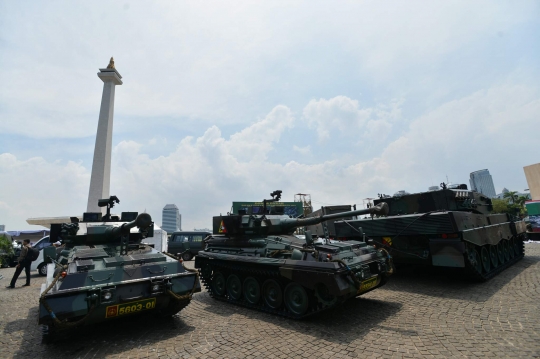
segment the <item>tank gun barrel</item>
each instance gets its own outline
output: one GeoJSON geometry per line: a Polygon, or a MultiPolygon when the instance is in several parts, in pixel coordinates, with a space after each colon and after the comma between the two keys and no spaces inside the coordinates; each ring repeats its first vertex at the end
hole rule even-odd
{"type": "Polygon", "coordinates": [[[112,229],[111,237],[117,237],[131,233],[130,232],[131,228],[138,227],[142,230],[144,230],[152,224],[152,220],[150,215],[146,213],[140,213],[134,221],[122,224],[120,227],[116,227],[112,229]]]}
{"type": "Polygon", "coordinates": [[[324,215],[317,217],[304,218],[290,219],[286,219],[281,222],[286,227],[292,228],[296,228],[305,226],[318,224],[325,221],[336,219],[344,218],[354,216],[367,214],[374,215],[386,215],[389,210],[387,203],[382,202],[377,205],[366,209],[362,209],[332,214],[324,215]]]}

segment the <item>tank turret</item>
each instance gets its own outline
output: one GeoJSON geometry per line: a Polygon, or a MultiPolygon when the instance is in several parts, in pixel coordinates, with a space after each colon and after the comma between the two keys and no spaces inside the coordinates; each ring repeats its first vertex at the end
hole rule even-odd
{"type": "Polygon", "coordinates": [[[213,218],[213,233],[225,235],[229,237],[239,237],[263,235],[282,235],[291,234],[298,228],[321,223],[326,221],[367,214],[381,216],[388,214],[388,205],[382,202],[377,205],[370,208],[306,218],[292,218],[286,215],[266,214],[266,203],[280,200],[281,191],[276,191],[270,194],[273,198],[270,200],[263,200],[264,207],[263,214],[259,215],[243,213],[236,215],[217,216],[213,218]]]}
{"type": "Polygon", "coordinates": [[[379,203],[386,202],[389,207],[389,211],[388,215],[392,216],[397,215],[403,215],[436,211],[457,211],[468,212],[487,215],[493,210],[491,199],[478,192],[468,190],[466,184],[454,185],[450,188],[445,183],[441,183],[441,190],[409,194],[390,197],[380,194],[378,199],[373,201],[376,206],[379,203]]]}

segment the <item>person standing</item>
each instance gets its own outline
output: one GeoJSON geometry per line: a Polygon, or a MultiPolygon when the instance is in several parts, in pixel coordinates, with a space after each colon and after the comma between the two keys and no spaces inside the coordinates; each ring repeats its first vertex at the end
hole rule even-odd
{"type": "Polygon", "coordinates": [[[30,286],[30,275],[31,269],[30,271],[32,261],[28,254],[30,246],[30,239],[23,239],[23,245],[18,261],[17,267],[12,279],[10,285],[5,288],[14,288],[17,279],[21,273],[24,268],[26,277],[26,284],[22,286],[30,286]]]}

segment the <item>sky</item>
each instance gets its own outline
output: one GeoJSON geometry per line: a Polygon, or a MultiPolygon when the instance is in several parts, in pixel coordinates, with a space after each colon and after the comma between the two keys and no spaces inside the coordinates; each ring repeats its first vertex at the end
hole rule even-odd
{"type": "Polygon", "coordinates": [[[522,167],[540,162],[538,147],[540,123],[540,3],[536,1],[337,1],[230,1],[224,2],[144,1],[0,1],[0,222],[9,230],[39,229],[26,223],[26,218],[81,215],[86,209],[103,82],[95,74],[113,58],[124,85],[116,87],[111,178],[111,194],[121,198],[116,211],[147,211],[160,226],[162,208],[169,203],[177,204],[182,215],[182,229],[211,228],[212,216],[229,212],[233,201],[260,201],[279,188],[283,193],[282,201],[292,201],[296,193],[310,193],[315,210],[323,205],[362,204],[363,199],[399,191],[420,192],[444,181],[469,184],[469,172],[488,168],[498,194],[504,188],[521,192],[528,187],[522,167]]]}

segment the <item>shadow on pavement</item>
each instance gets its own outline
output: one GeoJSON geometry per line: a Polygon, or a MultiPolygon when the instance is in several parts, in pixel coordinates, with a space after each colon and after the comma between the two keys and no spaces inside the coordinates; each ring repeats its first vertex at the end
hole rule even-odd
{"type": "MultiPolygon", "coordinates": [[[[358,297],[349,300],[333,308],[301,320],[282,317],[229,303],[219,301],[212,298],[206,293],[199,293],[193,300],[201,300],[206,306],[204,310],[215,315],[226,317],[236,314],[244,316],[252,320],[260,321],[279,326],[286,331],[297,332],[334,343],[349,343],[363,337],[374,327],[378,327],[380,323],[393,316],[401,309],[402,305],[398,303],[358,297]]],[[[288,339],[276,335],[275,341],[287,341],[288,339]]],[[[264,335],[272,336],[272,331],[264,335]]],[[[415,332],[409,335],[416,335],[415,332]]]]}
{"type": "Polygon", "coordinates": [[[466,277],[461,269],[455,268],[447,268],[413,265],[400,266],[384,288],[391,291],[412,293],[422,295],[479,302],[486,301],[530,266],[540,261],[540,257],[534,256],[525,256],[523,259],[503,271],[486,282],[476,282],[466,277]]]}
{"type": "Polygon", "coordinates": [[[141,315],[116,319],[106,322],[74,328],[62,334],[59,340],[50,344],[41,344],[41,327],[37,323],[38,307],[36,306],[28,310],[28,318],[16,320],[7,324],[4,331],[9,332],[22,330],[22,344],[13,354],[13,358],[62,358],[85,357],[101,357],[117,355],[143,346],[147,348],[164,340],[193,331],[195,328],[185,323],[179,315],[168,318],[159,318],[147,313],[141,315]]]}

